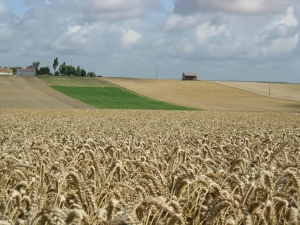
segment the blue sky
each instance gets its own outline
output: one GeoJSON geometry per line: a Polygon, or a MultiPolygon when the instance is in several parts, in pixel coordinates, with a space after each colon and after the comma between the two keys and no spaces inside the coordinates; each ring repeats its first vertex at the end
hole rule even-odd
{"type": "Polygon", "coordinates": [[[20,66],[25,67],[36,61],[40,61],[40,66],[48,66],[53,70],[52,66],[54,58],[58,57],[59,62],[81,67],[105,76],[156,78],[156,67],[159,79],[180,79],[183,71],[197,72],[200,79],[211,80],[280,81],[300,83],[299,71],[300,67],[300,25],[300,4],[298,0],[234,0],[230,1],[216,0],[92,0],[85,1],[76,0],[0,0],[0,66],[20,66]]]}
{"type": "Polygon", "coordinates": [[[8,0],[6,4],[7,10],[11,12],[12,14],[16,15],[20,18],[23,18],[23,15],[32,8],[36,7],[35,6],[35,4],[26,4],[24,0],[8,0]]]}

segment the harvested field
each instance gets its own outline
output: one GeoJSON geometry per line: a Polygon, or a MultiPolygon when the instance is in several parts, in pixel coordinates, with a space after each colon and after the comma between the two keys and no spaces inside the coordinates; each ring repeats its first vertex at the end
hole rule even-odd
{"type": "Polygon", "coordinates": [[[38,78],[50,86],[66,86],[85,87],[116,87],[118,86],[101,78],[95,77],[79,77],[59,76],[39,76],[38,78]]]}
{"type": "Polygon", "coordinates": [[[289,113],[182,112],[127,110],[36,110],[0,109],[0,159],[0,224],[100,224],[186,224],[190,225],[207,224],[299,224],[300,176],[299,162],[300,158],[300,114],[289,113]]]}
{"type": "Polygon", "coordinates": [[[269,96],[269,84],[270,86],[270,97],[287,100],[300,102],[300,84],[296,84],[274,83],[270,83],[246,82],[227,82],[221,81],[223,82],[216,82],[216,83],[228,86],[242,90],[255,94],[266,96],[269,96]]]}
{"type": "Polygon", "coordinates": [[[47,109],[56,109],[89,108],[94,108],[75,99],[69,97],[51,88],[43,82],[41,82],[38,78],[34,77],[16,77],[0,76],[0,108],[24,108],[47,109]]]}
{"type": "Polygon", "coordinates": [[[189,107],[193,107],[201,109],[213,110],[236,111],[258,111],[289,112],[300,112],[300,101],[290,101],[272,98],[252,93],[235,88],[208,81],[195,81],[163,80],[137,79],[120,78],[102,78],[134,92],[158,100],[185,106],[189,107]]]}

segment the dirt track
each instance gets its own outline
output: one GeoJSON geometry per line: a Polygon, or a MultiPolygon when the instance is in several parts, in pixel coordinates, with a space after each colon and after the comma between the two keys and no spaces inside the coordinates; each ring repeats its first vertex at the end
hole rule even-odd
{"type": "Polygon", "coordinates": [[[168,80],[132,79],[123,78],[106,78],[104,79],[134,92],[155,99],[180,105],[210,110],[238,111],[277,112],[300,112],[300,101],[288,101],[255,94],[217,83],[204,81],[190,81],[168,80]]]}
{"type": "Polygon", "coordinates": [[[40,109],[69,109],[80,108],[84,109],[93,108],[93,107],[81,102],[77,100],[64,95],[61,93],[51,88],[46,84],[35,77],[15,77],[17,76],[9,77],[5,76],[1,77],[0,75],[0,108],[17,108],[40,109]]]}

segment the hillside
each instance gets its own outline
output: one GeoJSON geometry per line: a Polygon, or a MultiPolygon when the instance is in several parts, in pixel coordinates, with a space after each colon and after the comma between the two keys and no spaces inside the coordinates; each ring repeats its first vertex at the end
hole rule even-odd
{"type": "Polygon", "coordinates": [[[137,79],[121,78],[103,78],[105,80],[140,94],[158,100],[185,106],[209,110],[236,111],[262,111],[285,112],[300,112],[300,102],[295,101],[291,101],[273,98],[252,93],[228,86],[218,83],[206,81],[195,81],[165,80],[137,79]]]}
{"type": "Polygon", "coordinates": [[[156,100],[199,109],[218,111],[225,111],[288,112],[300,112],[300,99],[298,94],[300,91],[300,85],[278,84],[271,84],[271,97],[263,96],[268,94],[268,84],[264,83],[234,82],[218,82],[200,81],[192,82],[188,81],[172,80],[130,79],[132,78],[105,78],[39,77],[0,77],[0,108],[30,108],[53,109],[84,108],[94,108],[77,100],[69,97],[51,88],[49,85],[68,86],[95,87],[121,87],[136,93],[156,100]]]}
{"type": "Polygon", "coordinates": [[[247,82],[227,82],[224,81],[220,82],[216,82],[216,83],[224,85],[242,90],[256,94],[265,96],[269,96],[273,98],[275,98],[287,100],[300,102],[300,84],[296,84],[276,83],[271,83],[247,82]],[[270,89],[270,96],[269,93],[269,87],[270,89]]]}
{"type": "Polygon", "coordinates": [[[51,88],[46,84],[35,77],[16,77],[0,76],[0,108],[17,108],[40,109],[68,109],[79,108],[81,109],[94,108],[75,99],[69,97],[51,88]]]}

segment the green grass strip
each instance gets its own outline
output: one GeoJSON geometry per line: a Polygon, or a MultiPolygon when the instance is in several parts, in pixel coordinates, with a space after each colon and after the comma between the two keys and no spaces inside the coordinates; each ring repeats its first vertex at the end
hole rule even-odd
{"type": "Polygon", "coordinates": [[[63,93],[68,96],[72,97],[97,108],[108,109],[137,109],[160,110],[198,110],[190,108],[171,104],[150,99],[146,98],[119,88],[115,87],[89,87],[55,86],[50,86],[53,88],[63,93]]]}

